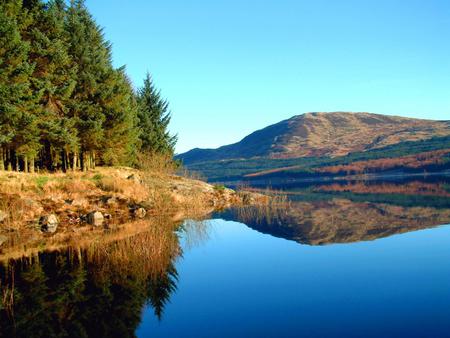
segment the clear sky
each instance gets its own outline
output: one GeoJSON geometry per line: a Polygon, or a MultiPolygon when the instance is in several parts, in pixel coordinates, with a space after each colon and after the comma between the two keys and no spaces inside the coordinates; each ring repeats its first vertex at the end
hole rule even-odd
{"type": "Polygon", "coordinates": [[[421,118],[450,119],[450,0],[225,0],[171,0],[149,1],[88,0],[87,5],[113,45],[115,66],[125,65],[135,86],[140,86],[147,70],[152,74],[158,87],[169,101],[173,116],[170,130],[180,136],[176,152],[183,152],[195,147],[214,147],[238,141],[250,132],[289,117],[309,111],[361,111],[421,118]]]}

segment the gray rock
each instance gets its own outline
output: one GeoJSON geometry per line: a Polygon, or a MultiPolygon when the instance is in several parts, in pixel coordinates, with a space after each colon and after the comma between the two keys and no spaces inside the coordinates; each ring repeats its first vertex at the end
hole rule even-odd
{"type": "Polygon", "coordinates": [[[59,221],[56,215],[54,214],[49,214],[51,215],[41,217],[39,222],[41,226],[41,229],[45,232],[54,233],[57,229],[59,222],[59,221]]]}
{"type": "Polygon", "coordinates": [[[90,224],[94,226],[98,226],[102,225],[104,221],[104,217],[102,213],[98,211],[88,213],[86,219],[88,224],[90,224]]]}
{"type": "Polygon", "coordinates": [[[143,208],[142,207],[135,209],[133,212],[134,216],[138,218],[144,218],[146,215],[146,210],[143,208]]]}
{"type": "Polygon", "coordinates": [[[8,218],[8,214],[5,212],[1,210],[0,211],[0,223],[4,221],[8,218]]]}

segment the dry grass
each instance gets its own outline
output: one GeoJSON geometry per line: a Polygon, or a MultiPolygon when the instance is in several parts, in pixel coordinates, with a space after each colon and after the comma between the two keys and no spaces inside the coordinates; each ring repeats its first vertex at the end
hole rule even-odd
{"type": "MultiPolygon", "coordinates": [[[[162,168],[168,164],[161,159],[150,159],[150,163],[160,163],[147,170],[139,170],[122,167],[97,167],[95,171],[70,173],[34,174],[0,172],[0,211],[8,212],[8,216],[0,225],[0,235],[7,238],[0,251],[0,259],[7,257],[25,256],[46,249],[51,250],[76,244],[86,238],[92,240],[88,231],[94,231],[93,227],[85,225],[82,216],[95,210],[112,215],[104,226],[111,228],[122,227],[133,218],[133,208],[145,207],[148,219],[157,219],[161,217],[172,219],[200,218],[218,209],[242,202],[242,196],[229,189],[221,187],[216,189],[207,183],[188,179],[162,172],[162,168]],[[56,234],[41,234],[38,223],[39,217],[55,213],[60,222],[56,234]]],[[[104,237],[103,232],[98,237],[104,237]]]]}
{"type": "Polygon", "coordinates": [[[123,238],[112,242],[102,241],[94,242],[87,246],[85,252],[88,263],[93,264],[99,267],[98,271],[102,273],[107,273],[117,277],[125,275],[156,275],[165,271],[170,263],[180,252],[177,235],[173,232],[175,225],[169,221],[161,219],[151,221],[147,221],[147,226],[145,231],[134,235],[129,228],[131,234],[127,235],[127,230],[121,231],[123,238]]]}
{"type": "Polygon", "coordinates": [[[128,182],[124,182],[124,180],[119,178],[107,177],[101,177],[96,185],[102,190],[108,192],[122,193],[124,192],[124,188],[128,182]]]}
{"type": "Polygon", "coordinates": [[[166,175],[174,174],[177,168],[177,166],[173,159],[172,155],[168,154],[160,154],[152,152],[148,152],[139,154],[138,159],[138,168],[144,172],[150,172],[158,174],[165,176],[166,175]]]}
{"type": "Polygon", "coordinates": [[[183,167],[177,171],[178,175],[179,175],[185,178],[195,180],[206,182],[207,180],[207,179],[202,173],[195,171],[190,170],[184,167],[183,167]]]}
{"type": "Polygon", "coordinates": [[[0,210],[6,213],[6,218],[2,223],[2,227],[9,230],[16,229],[24,222],[28,208],[25,201],[16,195],[6,194],[0,194],[0,210]]]}

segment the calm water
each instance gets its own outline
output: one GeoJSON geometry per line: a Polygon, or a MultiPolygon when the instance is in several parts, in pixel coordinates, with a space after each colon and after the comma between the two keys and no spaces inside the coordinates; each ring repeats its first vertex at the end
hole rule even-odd
{"type": "Polygon", "coordinates": [[[57,252],[42,252],[37,256],[11,261],[0,268],[0,287],[3,299],[0,311],[0,336],[37,337],[63,336],[126,337],[390,337],[450,337],[450,225],[450,185],[446,182],[413,181],[409,182],[344,182],[322,186],[289,185],[289,202],[264,208],[249,207],[221,212],[202,222],[187,221],[174,227],[175,233],[165,224],[166,233],[149,231],[97,247],[70,248],[57,252]],[[162,236],[165,240],[159,251],[149,249],[157,246],[162,236]]]}
{"type": "Polygon", "coordinates": [[[137,336],[181,337],[294,337],[303,336],[326,337],[381,337],[407,336],[412,337],[450,337],[450,227],[446,226],[391,237],[375,241],[324,246],[308,246],[263,234],[249,228],[241,223],[213,220],[208,223],[210,238],[196,247],[186,250],[184,256],[176,265],[179,276],[177,288],[165,309],[163,320],[157,321],[152,307],[144,309],[143,320],[137,331],[137,336]]]}

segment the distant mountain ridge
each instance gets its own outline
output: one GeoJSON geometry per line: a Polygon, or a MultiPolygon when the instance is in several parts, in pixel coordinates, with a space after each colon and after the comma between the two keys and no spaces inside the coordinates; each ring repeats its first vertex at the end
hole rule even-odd
{"type": "Polygon", "coordinates": [[[215,149],[194,149],[176,156],[186,165],[203,162],[233,159],[267,158],[276,159],[283,159],[326,156],[331,157],[343,156],[355,152],[362,152],[407,141],[417,141],[450,135],[450,121],[437,121],[367,113],[331,112],[332,113],[314,112],[298,115],[254,132],[245,137],[241,141],[215,149]]]}

